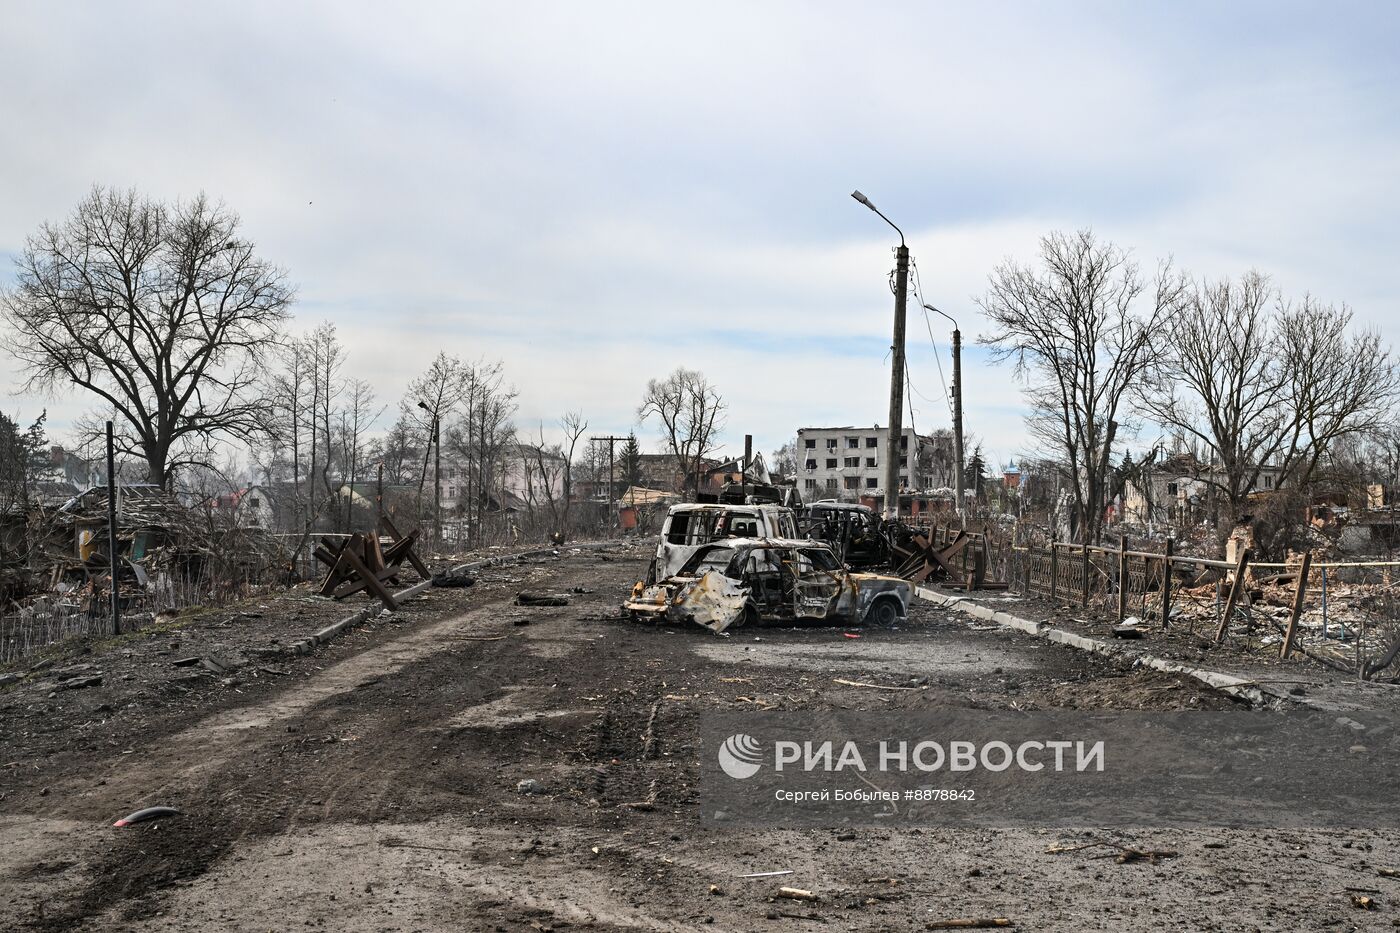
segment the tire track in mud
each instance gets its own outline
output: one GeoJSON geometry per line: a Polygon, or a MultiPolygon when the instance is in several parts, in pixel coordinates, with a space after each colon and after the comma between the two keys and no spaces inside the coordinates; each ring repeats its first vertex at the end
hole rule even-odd
{"type": "MultiPolygon", "coordinates": [[[[353,724],[354,720],[336,722],[340,704],[363,688],[431,659],[452,633],[477,629],[500,610],[504,595],[493,602],[413,630],[329,666],[258,705],[219,712],[131,756],[123,757],[107,770],[96,793],[91,782],[57,789],[65,815],[98,822],[125,804],[133,787],[144,801],[163,800],[183,810],[184,817],[116,835],[90,868],[92,883],[67,904],[50,905],[43,919],[31,918],[30,929],[68,929],[88,918],[113,910],[127,921],[152,915],[159,902],[148,895],[199,878],[243,840],[322,820],[341,806],[353,807],[372,820],[413,768],[413,758],[377,755],[374,765],[348,771],[325,767],[327,757],[315,745],[359,744],[328,741],[331,733],[309,742],[308,736],[353,724]]],[[[502,642],[453,643],[457,652],[469,652],[487,662],[512,650],[502,642]]],[[[461,702],[479,701],[497,688],[496,678],[480,678],[474,685],[463,682],[461,702]]],[[[419,710],[415,707],[391,708],[395,722],[419,710]]],[[[365,723],[385,710],[359,712],[365,723]]]]}

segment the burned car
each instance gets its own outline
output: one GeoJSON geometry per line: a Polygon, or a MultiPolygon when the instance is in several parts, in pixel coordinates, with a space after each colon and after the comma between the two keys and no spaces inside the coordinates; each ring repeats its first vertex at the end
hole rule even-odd
{"type": "Polygon", "coordinates": [[[846,624],[892,625],[905,615],[913,592],[910,583],[898,577],[850,571],[828,546],[814,541],[776,538],[729,539],[700,547],[675,575],[655,583],[637,583],[623,608],[636,619],[696,623],[717,633],[746,623],[824,620],[846,624]]]}
{"type": "Polygon", "coordinates": [[[796,518],[792,510],[782,506],[762,504],[742,505],[707,503],[683,503],[670,507],[662,528],[655,557],[649,568],[646,582],[650,584],[676,575],[687,562],[705,545],[726,539],[743,538],[796,538],[798,534],[796,518]]]}

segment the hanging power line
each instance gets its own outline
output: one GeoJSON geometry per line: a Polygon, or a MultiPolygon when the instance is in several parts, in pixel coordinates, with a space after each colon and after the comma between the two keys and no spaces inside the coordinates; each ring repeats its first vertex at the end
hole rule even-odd
{"type": "MultiPolygon", "coordinates": [[[[927,302],[922,291],[917,265],[911,255],[910,263],[913,274],[914,290],[924,317],[929,337],[934,353],[934,358],[940,375],[940,384],[951,415],[953,406],[947,390],[947,380],[941,367],[941,361],[936,340],[933,334],[927,310],[924,306],[927,302]]],[[[921,395],[927,401],[934,401],[921,395]]]]}

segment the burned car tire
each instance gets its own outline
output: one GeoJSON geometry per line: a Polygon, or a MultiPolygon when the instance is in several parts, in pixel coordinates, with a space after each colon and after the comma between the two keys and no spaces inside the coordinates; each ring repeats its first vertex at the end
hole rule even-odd
{"type": "Polygon", "coordinates": [[[864,619],[865,624],[878,627],[891,627],[898,623],[900,616],[899,605],[894,599],[878,599],[868,610],[864,619]]]}
{"type": "Polygon", "coordinates": [[[756,608],[751,604],[746,606],[743,612],[739,618],[730,628],[738,628],[756,626],[760,623],[760,615],[756,608]]]}

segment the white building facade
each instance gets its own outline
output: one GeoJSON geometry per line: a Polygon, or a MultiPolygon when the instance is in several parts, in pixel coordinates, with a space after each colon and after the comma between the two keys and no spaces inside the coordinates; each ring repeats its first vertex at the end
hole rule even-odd
{"type": "MultiPolygon", "coordinates": [[[[804,499],[810,501],[827,498],[855,501],[862,495],[883,495],[888,429],[876,427],[803,427],[796,432],[798,487],[804,499]]],[[[931,440],[905,427],[898,446],[900,492],[922,492],[931,485],[930,473],[933,451],[931,440]]]]}

